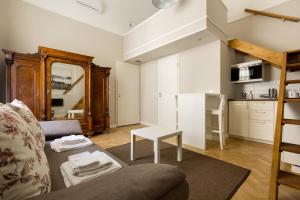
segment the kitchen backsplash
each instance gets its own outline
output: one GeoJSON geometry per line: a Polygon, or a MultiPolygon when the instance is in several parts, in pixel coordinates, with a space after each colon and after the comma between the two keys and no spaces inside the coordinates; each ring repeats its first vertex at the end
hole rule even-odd
{"type": "Polygon", "coordinates": [[[247,96],[246,97],[250,99],[251,97],[251,92],[252,90],[254,100],[255,99],[261,99],[260,95],[264,94],[268,94],[268,90],[271,88],[275,88],[278,92],[279,85],[279,81],[271,81],[267,82],[258,82],[252,83],[236,84],[235,87],[235,98],[241,98],[243,92],[247,94],[247,96]]]}
{"type": "MultiPolygon", "coordinates": [[[[252,91],[254,100],[255,99],[261,99],[263,98],[259,96],[263,94],[268,94],[268,90],[273,88],[277,89],[277,93],[279,93],[279,81],[269,81],[267,82],[256,82],[239,84],[235,84],[235,98],[241,98],[242,96],[242,92],[244,92],[247,94],[247,98],[250,99],[251,97],[250,91],[251,92],[252,91]]],[[[300,92],[300,84],[291,84],[293,85],[288,85],[287,90],[287,91],[292,90],[296,90],[294,91],[300,92]]]]}

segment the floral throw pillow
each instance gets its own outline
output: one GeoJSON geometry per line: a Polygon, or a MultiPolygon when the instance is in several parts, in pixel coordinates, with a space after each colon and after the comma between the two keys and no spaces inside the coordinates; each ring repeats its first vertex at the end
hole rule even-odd
{"type": "Polygon", "coordinates": [[[51,188],[50,173],[48,162],[44,151],[42,147],[36,143],[30,128],[28,124],[24,121],[22,117],[17,113],[8,105],[0,104],[0,199],[15,199],[13,200],[23,199],[50,192],[51,188]]]}
{"type": "MultiPolygon", "coordinates": [[[[27,107],[24,103],[24,106],[17,106],[13,104],[8,103],[7,105],[9,106],[16,112],[27,122],[31,129],[36,143],[42,148],[44,148],[45,144],[45,136],[39,122],[35,117],[32,112],[28,109],[26,109],[27,107]]],[[[22,101],[21,103],[23,104],[22,101]]]]}
{"type": "Polygon", "coordinates": [[[32,116],[33,114],[30,109],[25,105],[27,104],[25,104],[21,101],[16,99],[14,100],[10,103],[16,106],[27,110],[32,113],[32,116]]]}

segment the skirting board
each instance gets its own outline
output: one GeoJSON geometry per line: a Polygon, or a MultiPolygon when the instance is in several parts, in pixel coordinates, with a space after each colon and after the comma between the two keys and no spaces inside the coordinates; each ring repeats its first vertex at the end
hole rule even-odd
{"type": "Polygon", "coordinates": [[[110,128],[117,128],[117,125],[115,124],[110,124],[110,128]]]}
{"type": "Polygon", "coordinates": [[[147,122],[141,121],[140,122],[141,125],[150,126],[157,126],[157,124],[147,122]]]}
{"type": "Polygon", "coordinates": [[[230,135],[229,138],[237,138],[238,139],[251,141],[260,143],[269,144],[273,145],[273,142],[269,141],[262,140],[258,139],[256,139],[245,137],[233,135],[230,135]]]}

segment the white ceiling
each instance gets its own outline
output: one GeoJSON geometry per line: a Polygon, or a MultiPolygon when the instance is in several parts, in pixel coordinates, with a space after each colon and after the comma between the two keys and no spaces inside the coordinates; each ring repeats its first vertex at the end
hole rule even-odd
{"type": "MultiPolygon", "coordinates": [[[[132,28],[128,25],[132,22],[138,24],[158,11],[152,4],[152,0],[102,0],[104,9],[102,14],[92,11],[89,9],[82,7],[75,3],[75,0],[21,0],[23,1],[65,16],[73,19],[108,31],[122,36],[132,28]]],[[[290,0],[222,0],[224,4],[228,9],[228,22],[232,22],[236,20],[240,19],[249,15],[243,11],[247,8],[260,10],[264,10],[275,6],[290,0]]],[[[86,0],[89,1],[98,1],[96,0],[86,0]]]]}
{"type": "Polygon", "coordinates": [[[74,4],[75,0],[23,0],[23,1],[65,16],[84,23],[100,28],[119,35],[122,35],[131,29],[129,25],[133,20],[137,24],[143,21],[150,16],[157,12],[156,8],[152,6],[152,0],[102,0],[103,4],[104,10],[102,14],[98,13],[86,8],[82,7],[75,3],[74,4]]]}
{"type": "Polygon", "coordinates": [[[249,14],[244,12],[244,9],[247,8],[259,10],[264,10],[275,6],[283,3],[290,0],[222,0],[225,5],[228,9],[228,22],[232,22],[245,17],[249,15],[249,14]]]}

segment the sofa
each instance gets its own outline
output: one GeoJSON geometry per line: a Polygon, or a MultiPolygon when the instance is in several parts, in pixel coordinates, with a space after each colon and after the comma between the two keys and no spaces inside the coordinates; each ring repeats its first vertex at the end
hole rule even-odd
{"type": "Polygon", "coordinates": [[[87,182],[66,188],[60,169],[60,165],[64,162],[68,160],[68,156],[87,151],[92,152],[97,150],[110,154],[94,144],[84,148],[57,153],[51,149],[50,140],[60,137],[72,134],[81,134],[82,132],[78,121],[64,121],[38,122],[34,115],[24,103],[14,99],[12,103],[0,104],[0,199],[7,200],[20,200],[24,199],[35,200],[55,200],[59,199],[74,200],[147,200],[154,200],[158,199],[167,200],[184,200],[188,198],[189,187],[184,174],[181,170],[174,166],[159,164],[146,164],[130,166],[120,160],[112,155],[109,155],[121,164],[122,168],[112,173],[101,176],[87,182]]]}
{"type": "MultiPolygon", "coordinates": [[[[174,166],[162,164],[145,164],[130,166],[96,145],[89,146],[81,149],[57,153],[50,149],[50,141],[48,141],[45,146],[45,152],[50,166],[51,182],[52,188],[50,193],[30,198],[30,200],[48,200],[53,199],[80,200],[84,199],[89,200],[101,199],[106,200],[154,200],[158,199],[167,200],[184,200],[188,198],[189,187],[184,174],[181,170],[174,166]],[[93,180],[79,185],[68,188],[66,188],[60,170],[60,165],[67,160],[69,155],[71,155],[86,151],[92,152],[97,150],[102,151],[108,154],[122,165],[121,169],[111,174],[104,175],[93,180]]],[[[69,123],[65,121],[57,121],[55,122],[42,122],[41,124],[47,140],[54,139],[53,135],[60,137],[71,134],[81,133],[80,126],[76,125],[77,121],[70,121],[69,123]],[[54,130],[50,130],[52,126],[54,130]],[[64,133],[63,129],[66,128],[64,133]]]]}

